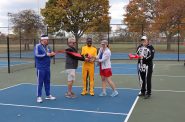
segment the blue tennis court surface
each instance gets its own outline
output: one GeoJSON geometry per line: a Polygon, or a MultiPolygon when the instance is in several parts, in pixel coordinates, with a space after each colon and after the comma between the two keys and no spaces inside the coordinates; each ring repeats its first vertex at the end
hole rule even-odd
{"type": "MultiPolygon", "coordinates": [[[[118,75],[129,74],[129,75],[133,74],[133,75],[137,74],[137,64],[112,64],[111,67],[112,67],[112,71],[114,75],[118,75]]],[[[95,74],[99,74],[99,67],[95,67],[95,74]]],[[[76,69],[77,73],[81,73],[82,69],[82,67],[78,67],[77,71],[76,69]]]]}
{"type": "MultiPolygon", "coordinates": [[[[1,95],[0,104],[0,112],[1,116],[0,118],[0,122],[39,122],[87,122],[85,121],[92,122],[123,122],[128,115],[137,99],[138,90],[130,89],[126,89],[122,88],[118,89],[119,93],[118,97],[112,97],[108,96],[104,97],[100,97],[97,95],[101,92],[101,88],[95,88],[95,96],[80,96],[81,87],[73,87],[74,91],[78,97],[74,99],[69,99],[64,97],[64,95],[67,90],[67,86],[52,86],[51,89],[53,95],[57,97],[57,100],[52,101],[46,100],[42,103],[36,103],[36,89],[37,91],[36,85],[28,84],[20,84],[6,89],[0,90],[0,97],[1,95]]],[[[108,88],[108,94],[111,94],[111,90],[108,88]]]]}
{"type": "MultiPolygon", "coordinates": [[[[31,62],[21,61],[11,61],[10,64],[10,66],[12,66],[24,64],[29,64],[31,62]]],[[[0,68],[8,67],[8,62],[6,61],[0,61],[0,68]]]]}

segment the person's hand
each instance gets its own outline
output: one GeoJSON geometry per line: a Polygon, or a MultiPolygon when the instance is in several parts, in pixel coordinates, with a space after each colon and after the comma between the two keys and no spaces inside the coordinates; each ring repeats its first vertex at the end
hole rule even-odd
{"type": "Polygon", "coordinates": [[[96,57],[91,56],[93,57],[90,58],[90,62],[95,62],[96,61],[96,57]]]}
{"type": "Polygon", "coordinates": [[[47,53],[47,56],[52,57],[56,55],[56,53],[54,52],[50,52],[52,53],[47,53]]]}
{"type": "Polygon", "coordinates": [[[100,59],[96,61],[99,63],[101,63],[101,59],[100,59]]]}
{"type": "Polygon", "coordinates": [[[57,54],[55,52],[51,52],[51,55],[54,56],[57,54]]]}
{"type": "Polygon", "coordinates": [[[89,62],[89,58],[85,58],[85,62],[89,62]]]}

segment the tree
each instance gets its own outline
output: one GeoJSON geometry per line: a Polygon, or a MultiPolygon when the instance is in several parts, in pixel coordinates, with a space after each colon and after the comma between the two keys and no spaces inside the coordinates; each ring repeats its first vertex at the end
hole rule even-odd
{"type": "Polygon", "coordinates": [[[173,37],[178,34],[178,29],[182,29],[183,27],[184,26],[179,26],[180,24],[185,22],[185,0],[130,0],[130,2],[126,7],[126,12],[124,21],[128,26],[129,31],[134,32],[141,32],[142,29],[142,33],[143,35],[143,31],[149,35],[153,34],[155,36],[158,32],[158,36],[162,34],[167,38],[167,50],[171,49],[170,43],[173,37]]]}
{"type": "Polygon", "coordinates": [[[129,4],[126,7],[126,14],[124,14],[124,18],[125,17],[123,22],[126,24],[127,24],[129,31],[134,32],[141,32],[143,35],[144,28],[146,28],[150,26],[148,25],[152,22],[155,15],[155,6],[156,0],[130,0],[129,4]]]}
{"type": "Polygon", "coordinates": [[[127,25],[127,29],[130,33],[129,32],[131,39],[132,37],[134,41],[135,39],[136,45],[137,47],[137,43],[138,37],[147,33],[146,29],[149,28],[150,28],[150,23],[153,22],[153,19],[155,15],[155,0],[130,0],[129,4],[125,7],[126,9],[126,14],[124,14],[124,18],[123,23],[124,23],[127,25]]]}
{"type": "Polygon", "coordinates": [[[185,27],[181,26],[180,27],[180,23],[184,23],[185,21],[185,0],[167,0],[169,1],[163,0],[159,0],[161,1],[157,1],[157,5],[156,14],[157,15],[154,19],[155,23],[159,23],[161,24],[156,24],[155,27],[156,28],[162,33],[164,33],[167,39],[167,50],[170,50],[171,48],[171,43],[172,37],[173,37],[178,34],[178,29],[181,29],[185,27]]]}
{"type": "Polygon", "coordinates": [[[41,34],[41,32],[40,32],[44,27],[42,20],[42,19],[38,14],[37,15],[35,11],[31,10],[24,10],[22,11],[21,11],[17,13],[13,13],[9,14],[11,18],[10,17],[11,22],[13,25],[13,30],[14,34],[19,35],[21,33],[22,38],[26,39],[25,40],[25,49],[29,49],[29,42],[30,44],[29,40],[33,40],[34,38],[38,38],[39,34],[41,34]]]}
{"type": "Polygon", "coordinates": [[[55,31],[64,30],[72,33],[77,41],[77,50],[78,48],[78,41],[81,36],[87,31],[98,30],[99,28],[100,27],[102,29],[100,30],[104,30],[109,26],[105,26],[101,27],[96,25],[109,25],[110,19],[110,17],[108,17],[109,4],[108,0],[49,0],[46,4],[45,8],[41,10],[42,15],[46,18],[44,18],[45,23],[47,23],[49,27],[51,26],[53,30],[51,31],[55,31]]]}

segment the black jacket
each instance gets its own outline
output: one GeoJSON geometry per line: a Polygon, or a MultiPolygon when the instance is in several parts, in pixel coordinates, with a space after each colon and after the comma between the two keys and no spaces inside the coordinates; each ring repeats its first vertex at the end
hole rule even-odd
{"type": "Polygon", "coordinates": [[[142,60],[142,64],[151,65],[153,65],[153,60],[155,52],[155,50],[153,46],[148,44],[146,47],[141,44],[141,45],[138,46],[137,50],[137,54],[144,57],[142,58],[144,59],[138,59],[138,63],[141,63],[142,60]]]}
{"type": "Polygon", "coordinates": [[[65,68],[68,69],[77,69],[78,65],[78,60],[84,61],[85,60],[84,57],[77,57],[73,55],[69,54],[71,53],[67,53],[68,52],[76,52],[77,54],[77,50],[73,47],[70,47],[66,49],[66,55],[66,59],[65,68]]]}

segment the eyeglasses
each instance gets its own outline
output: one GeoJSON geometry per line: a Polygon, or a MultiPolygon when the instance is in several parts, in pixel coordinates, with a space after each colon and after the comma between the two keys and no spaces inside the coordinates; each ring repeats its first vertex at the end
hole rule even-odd
{"type": "Polygon", "coordinates": [[[87,44],[92,44],[92,42],[87,42],[87,44]]]}

